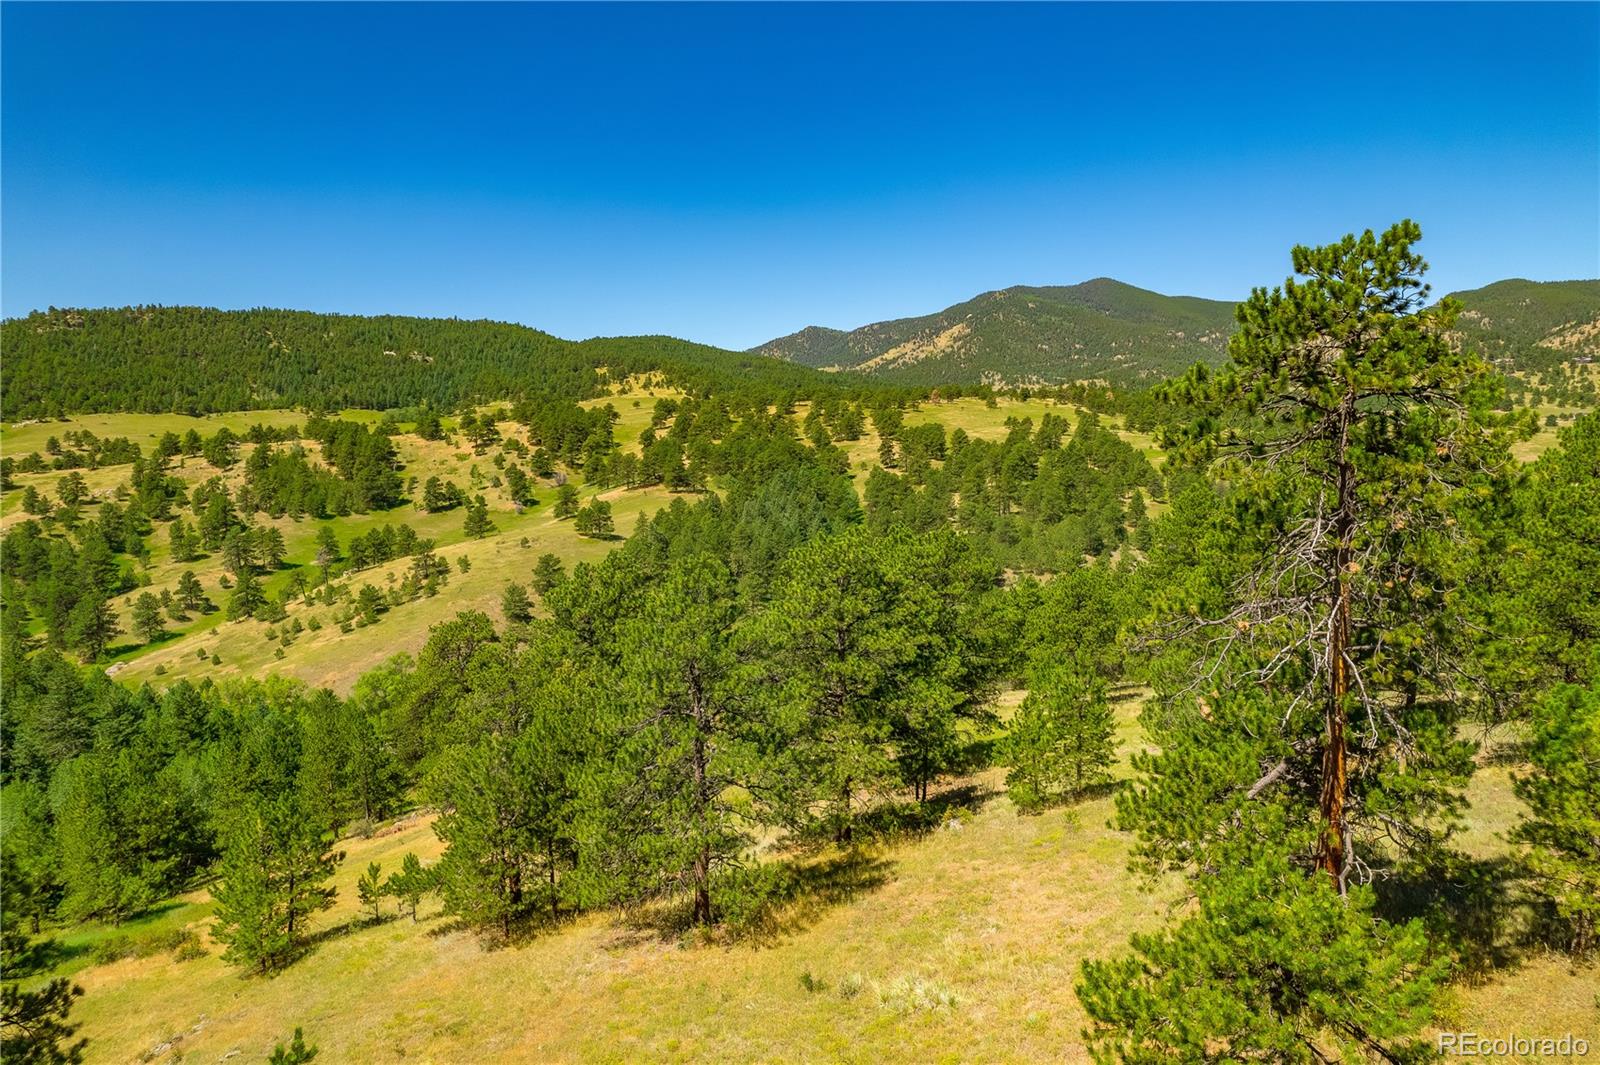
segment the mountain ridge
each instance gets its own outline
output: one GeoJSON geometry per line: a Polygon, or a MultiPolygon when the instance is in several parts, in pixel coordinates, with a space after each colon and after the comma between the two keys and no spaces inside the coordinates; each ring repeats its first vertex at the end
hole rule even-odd
{"type": "MultiPolygon", "coordinates": [[[[1140,385],[1178,373],[1197,361],[1217,365],[1225,359],[1227,339],[1233,330],[1235,302],[1160,293],[1099,276],[1072,286],[1013,286],[988,291],[934,313],[875,322],[848,331],[812,325],[752,348],[751,352],[830,371],[851,370],[923,384],[976,383],[1023,385],[1102,379],[1118,385],[1140,385]]],[[[1456,335],[1520,369],[1542,370],[1567,359],[1600,356],[1600,280],[1538,281],[1509,279],[1449,294],[1464,304],[1456,335]]]]}

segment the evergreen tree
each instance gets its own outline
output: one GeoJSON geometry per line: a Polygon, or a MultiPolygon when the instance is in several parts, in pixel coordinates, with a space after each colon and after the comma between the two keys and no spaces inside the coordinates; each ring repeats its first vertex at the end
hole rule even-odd
{"type": "Polygon", "coordinates": [[[255,972],[268,972],[288,964],[306,946],[310,916],[333,905],[335,890],[327,884],[344,854],[329,850],[328,832],[308,817],[291,791],[274,797],[258,796],[230,816],[221,834],[222,861],[219,870],[220,881],[213,891],[217,906],[213,937],[226,945],[223,959],[255,972]]]}
{"type": "Polygon", "coordinates": [[[273,526],[263,524],[255,532],[254,556],[261,567],[270,572],[280,568],[287,554],[287,548],[282,532],[273,526]]]}
{"type": "Polygon", "coordinates": [[[145,643],[153,642],[165,632],[165,623],[160,600],[152,593],[144,592],[136,599],[132,613],[132,623],[135,634],[145,643]]]}
{"type": "Polygon", "coordinates": [[[554,516],[558,519],[563,519],[577,515],[579,508],[579,497],[576,487],[568,483],[564,483],[557,489],[557,496],[553,509],[554,516]]]}
{"type": "MultiPolygon", "coordinates": [[[[73,1000],[83,994],[82,988],[63,978],[56,978],[25,991],[18,982],[8,982],[0,990],[0,1060],[21,1065],[78,1065],[89,1042],[85,1039],[72,1040],[80,1026],[69,1022],[73,1000]]],[[[33,951],[28,937],[12,925],[14,918],[8,911],[0,920],[8,926],[0,934],[0,971],[9,976],[17,972],[33,951]]]]}
{"type": "Polygon", "coordinates": [[[86,662],[93,663],[101,657],[112,639],[122,631],[114,611],[106,599],[91,590],[80,598],[72,609],[68,621],[68,637],[73,645],[81,651],[86,662]]]}
{"type": "Polygon", "coordinates": [[[615,531],[614,522],[610,503],[596,498],[576,513],[574,529],[579,535],[600,538],[613,536],[615,531]]]}
{"type": "Polygon", "coordinates": [[[408,851],[402,860],[401,871],[390,874],[385,886],[386,892],[398,899],[403,913],[408,910],[414,923],[417,919],[417,914],[422,898],[434,888],[434,878],[432,870],[423,867],[415,853],[408,851]]]}
{"type": "Polygon", "coordinates": [[[540,556],[535,565],[532,577],[532,588],[542,598],[546,596],[567,577],[559,557],[551,553],[545,553],[540,556]]]}
{"type": "Polygon", "coordinates": [[[258,562],[256,537],[243,528],[236,528],[227,533],[222,543],[221,554],[223,565],[236,578],[254,569],[258,562]]]}
{"type": "Polygon", "coordinates": [[[169,527],[170,553],[173,562],[190,562],[199,557],[200,545],[195,533],[182,518],[176,518],[169,527]]]}
{"type": "Polygon", "coordinates": [[[379,612],[386,609],[382,593],[373,584],[364,584],[358,593],[356,607],[367,624],[371,624],[377,622],[379,612]]]}
{"type": "Polygon", "coordinates": [[[176,595],[179,604],[186,612],[199,612],[204,610],[209,604],[201,584],[193,571],[185,571],[179,578],[176,595]]]}
{"type": "Polygon", "coordinates": [[[1534,771],[1514,778],[1515,793],[1527,804],[1528,814],[1515,830],[1512,838],[1530,845],[1527,861],[1530,872],[1571,932],[1571,948],[1579,955],[1588,953],[1600,923],[1600,682],[1599,678],[1586,688],[1563,684],[1535,707],[1528,756],[1534,771]]]}
{"type": "Polygon", "coordinates": [[[1428,1020],[1444,969],[1417,926],[1384,924],[1363,882],[1375,868],[1436,854],[1472,767],[1472,746],[1455,735],[1463,659],[1455,609],[1464,515],[1496,494],[1510,433],[1492,409],[1498,390],[1488,366],[1446,338],[1457,309],[1449,299],[1429,307],[1414,223],[1292,253],[1303,282],[1256,292],[1240,307],[1228,365],[1214,381],[1196,369],[1181,397],[1212,409],[1185,429],[1177,458],[1200,458],[1219,479],[1223,499],[1185,545],[1206,562],[1162,589],[1163,607],[1185,618],[1168,628],[1157,699],[1144,718],[1159,752],[1133,756],[1144,783],[1118,795],[1118,823],[1139,833],[1138,864],[1150,869],[1182,869],[1195,877],[1201,910],[1171,933],[1134,940],[1135,957],[1085,966],[1080,992],[1105,1060],[1264,1056],[1305,1062],[1368,1052],[1398,1061],[1417,1052],[1412,1036],[1428,1020]],[[1350,722],[1360,721],[1360,758],[1351,758],[1350,722]],[[1161,1027],[1162,1012],[1186,1023],[1161,1027]]]}
{"type": "Polygon", "coordinates": [[[1109,780],[1108,770],[1114,760],[1114,718],[1107,702],[1105,685],[1089,662],[1080,661],[1050,669],[1035,677],[1004,741],[1004,755],[1012,767],[1007,777],[1007,791],[1020,809],[1034,809],[1060,799],[1082,794],[1085,790],[1109,780]]]}
{"type": "Polygon", "coordinates": [[[513,582],[506,585],[501,600],[502,613],[508,622],[524,623],[532,619],[532,603],[522,585],[513,582]]]}
{"type": "Polygon", "coordinates": [[[595,741],[602,685],[580,651],[548,628],[520,654],[498,644],[478,652],[470,670],[470,695],[448,733],[453,739],[429,781],[430,792],[446,811],[435,823],[435,830],[448,847],[433,872],[447,909],[474,925],[508,935],[515,923],[540,912],[555,916],[563,902],[574,900],[565,875],[577,862],[578,786],[591,771],[590,753],[595,741]]]}
{"type": "Polygon", "coordinates": [[[381,900],[388,892],[381,874],[381,865],[374,860],[358,880],[357,888],[360,905],[370,911],[370,919],[374,922],[381,920],[381,900]]]}
{"type": "Polygon", "coordinates": [[[246,570],[239,575],[236,585],[230,595],[226,615],[229,620],[236,621],[257,616],[263,609],[267,602],[265,594],[259,581],[252,572],[246,570]]]}
{"type": "Polygon", "coordinates": [[[467,504],[463,528],[464,535],[470,539],[482,538],[495,530],[495,526],[490,517],[485,499],[480,495],[473,501],[467,504]]]}
{"type": "Polygon", "coordinates": [[[1276,834],[1260,840],[1244,837],[1230,842],[1216,873],[1197,881],[1198,909],[1172,929],[1133,937],[1133,956],[1085,963],[1078,994],[1091,1018],[1090,1046],[1095,1062],[1161,1065],[1175,1061],[1210,1062],[1264,1060],[1308,1065],[1375,1058],[1394,1063],[1432,1058],[1432,1048],[1414,1034],[1432,1019],[1432,1006],[1449,964],[1430,950],[1419,921],[1396,927],[1374,917],[1372,889],[1355,886],[1343,898],[1327,876],[1311,877],[1289,863],[1287,854],[1315,846],[1313,835],[1298,817],[1287,821],[1278,807],[1258,826],[1276,834]],[[1304,836],[1283,845],[1283,834],[1304,836]]]}
{"type": "Polygon", "coordinates": [[[318,533],[315,560],[324,583],[328,582],[330,568],[342,557],[337,537],[331,526],[323,526],[318,533]]]}
{"type": "Polygon", "coordinates": [[[620,746],[598,792],[591,800],[595,817],[604,827],[598,855],[622,882],[621,890],[633,896],[669,885],[690,895],[694,922],[704,925],[714,921],[711,889],[714,876],[722,868],[736,863],[750,840],[750,821],[732,798],[734,788],[752,783],[755,762],[746,733],[751,723],[736,689],[735,658],[729,637],[737,615],[730,573],[716,560],[701,554],[674,565],[648,589],[634,617],[624,622],[618,643],[629,701],[619,732],[620,746]]]}
{"type": "Polygon", "coordinates": [[[305,1044],[302,1028],[296,1027],[291,1040],[288,1044],[276,1044],[267,1065],[305,1065],[313,1060],[319,1052],[317,1046],[305,1044]]]}

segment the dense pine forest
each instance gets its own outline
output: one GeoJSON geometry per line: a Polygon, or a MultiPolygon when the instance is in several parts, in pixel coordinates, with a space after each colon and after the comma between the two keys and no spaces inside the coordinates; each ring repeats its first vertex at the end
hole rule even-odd
{"type": "Polygon", "coordinates": [[[773,360],[662,337],[632,337],[569,342],[523,326],[493,322],[393,317],[361,317],[263,309],[237,312],[188,307],[133,307],[101,310],[53,309],[6,321],[0,331],[7,360],[3,401],[8,420],[100,411],[203,413],[290,407],[324,410],[429,406],[446,411],[466,403],[513,400],[535,395],[581,399],[600,393],[604,382],[642,371],[662,372],[684,387],[771,394],[822,388],[817,374],[773,360]]]}
{"type": "Polygon", "coordinates": [[[1550,323],[1433,298],[1413,222],[1292,251],[1293,278],[1232,307],[1225,355],[1150,385],[1172,367],[1056,384],[889,382],[655,337],[571,342],[501,323],[166,308],[42,312],[6,322],[0,554],[0,877],[5,1061],[258,1060],[563,1060],[590,1058],[1396,1062],[1434,1057],[1439,1033],[1517,1019],[1543,1035],[1593,1021],[1600,869],[1600,434],[1593,365],[1546,344],[1550,323]]]}

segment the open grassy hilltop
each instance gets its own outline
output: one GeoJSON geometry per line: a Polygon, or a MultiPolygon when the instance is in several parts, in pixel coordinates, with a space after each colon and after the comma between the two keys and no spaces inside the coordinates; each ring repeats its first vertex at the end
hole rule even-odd
{"type": "MultiPolygon", "coordinates": [[[[337,906],[318,917],[313,953],[276,978],[249,978],[223,963],[207,934],[212,904],[204,887],[123,928],[90,926],[65,938],[63,964],[87,992],[78,1007],[92,1062],[260,1061],[298,1025],[328,1062],[699,1061],[846,1062],[1087,1061],[1080,1034],[1086,1019],[1072,990],[1081,959],[1116,953],[1131,933],[1160,926],[1178,900],[1176,883],[1143,884],[1126,871],[1129,837],[1108,827],[1108,796],[1035,816],[1021,815],[1004,794],[1002,770],[954,781],[943,793],[941,822],[849,854],[831,848],[790,859],[811,870],[807,891],[747,938],[682,939],[651,913],[592,913],[508,947],[489,948],[426,901],[415,924],[385,899],[383,922],[373,925],[359,915],[354,880],[373,860],[392,871],[407,851],[431,862],[442,849],[426,814],[414,814],[342,843],[337,906]],[[128,952],[185,927],[199,935],[205,955],[180,961],[168,950],[90,966],[93,950],[121,937],[128,952]]],[[[1508,931],[1499,967],[1462,987],[1450,1008],[1448,1025],[1488,1035],[1564,1030],[1600,1043],[1594,972],[1554,955],[1519,948],[1508,931]]],[[[1483,855],[1505,852],[1503,834],[1517,815],[1505,768],[1490,766],[1475,779],[1469,848],[1483,855]]],[[[1117,702],[1123,776],[1128,751],[1141,742],[1135,698],[1117,702]]]]}

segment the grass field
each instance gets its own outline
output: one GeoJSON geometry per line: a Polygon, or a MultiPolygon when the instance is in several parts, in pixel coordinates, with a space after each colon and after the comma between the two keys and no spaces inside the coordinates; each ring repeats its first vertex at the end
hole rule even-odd
{"type": "MultiPolygon", "coordinates": [[[[80,956],[70,963],[86,992],[78,1007],[92,1062],[261,1060],[299,1024],[329,1062],[793,1061],[806,1062],[1084,1061],[1083,1017],[1072,990],[1081,959],[1119,951],[1130,932],[1162,923],[1178,896],[1173,882],[1145,890],[1126,870],[1128,838],[1108,827],[1109,798],[1037,816],[1020,816],[1003,794],[1001,773],[992,771],[954,784],[962,813],[926,835],[862,851],[852,877],[824,879],[817,893],[783,912],[779,930],[759,940],[709,943],[679,941],[615,913],[593,913],[517,946],[489,950],[426,903],[419,924],[397,918],[375,926],[357,921],[353,881],[370,860],[393,869],[408,850],[430,861],[440,848],[425,815],[403,820],[370,839],[346,840],[337,907],[320,918],[321,940],[310,955],[273,979],[245,978],[219,960],[214,944],[205,958],[180,962],[165,954],[84,968],[80,956]]],[[[1559,957],[1533,953],[1487,981],[1458,990],[1444,1023],[1490,1035],[1572,1032],[1600,1042],[1596,969],[1575,970],[1559,957]]],[[[1504,772],[1487,771],[1473,786],[1474,807],[1490,816],[1480,844],[1501,849],[1494,830],[1515,811],[1504,772]]],[[[209,906],[201,890],[155,918],[157,929],[208,924],[209,906]]],[[[1140,741],[1134,700],[1119,706],[1123,750],[1140,741]]],[[[117,931],[89,928],[67,942],[77,949],[117,931]]],[[[812,860],[819,869],[841,856],[823,853],[812,860]]]]}

